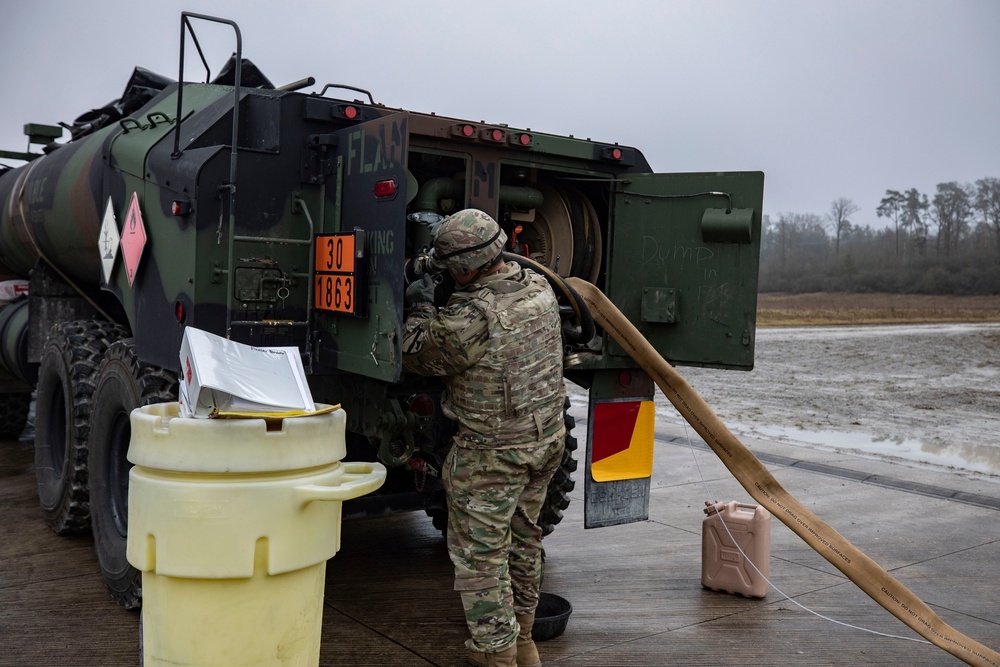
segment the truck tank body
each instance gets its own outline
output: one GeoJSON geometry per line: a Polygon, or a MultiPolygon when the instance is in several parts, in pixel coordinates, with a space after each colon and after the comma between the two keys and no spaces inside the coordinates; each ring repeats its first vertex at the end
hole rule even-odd
{"type": "MultiPolygon", "coordinates": [[[[219,277],[227,260],[225,241],[219,241],[220,219],[225,202],[218,192],[227,176],[226,125],[232,122],[231,88],[211,85],[186,86],[182,143],[186,148],[179,158],[173,157],[172,122],[176,112],[176,86],[167,89],[135,114],[139,120],[128,119],[73,142],[0,177],[0,262],[14,274],[27,278],[40,258],[80,291],[93,291],[99,287],[118,298],[142,358],[162,367],[174,367],[183,323],[225,334],[225,287],[219,277]],[[133,193],[138,203],[146,240],[131,282],[122,260],[118,258],[106,283],[101,272],[101,257],[109,250],[101,236],[101,222],[109,205],[119,227],[125,225],[133,193]],[[186,306],[186,323],[177,322],[174,305],[186,306]],[[184,215],[172,214],[174,201],[190,206],[184,215]]],[[[275,200],[273,190],[248,189],[243,195],[247,212],[239,221],[243,235],[281,234],[280,209],[291,204],[275,200]]],[[[240,160],[259,168],[277,149],[276,138],[258,135],[253,138],[255,153],[240,160]]],[[[262,95],[247,90],[243,99],[261,115],[262,95]]],[[[288,165],[278,165],[276,173],[288,173],[288,165]]],[[[301,240],[311,240],[302,230],[301,240]]]]}
{"type": "Polygon", "coordinates": [[[0,262],[17,275],[27,278],[39,257],[43,257],[71,277],[87,284],[96,284],[100,276],[100,258],[97,247],[100,226],[101,200],[105,190],[105,165],[102,160],[103,147],[116,128],[109,127],[84,139],[61,147],[51,154],[0,176],[0,201],[4,202],[0,216],[0,262]]]}

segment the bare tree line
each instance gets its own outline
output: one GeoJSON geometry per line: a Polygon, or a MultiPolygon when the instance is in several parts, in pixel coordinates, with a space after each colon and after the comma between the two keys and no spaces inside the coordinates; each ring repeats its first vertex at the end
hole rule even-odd
{"type": "Polygon", "coordinates": [[[760,292],[877,292],[955,294],[1000,294],[1000,178],[986,177],[971,184],[939,183],[932,198],[916,189],[888,190],[875,211],[878,217],[887,219],[892,226],[877,230],[869,226],[853,224],[852,217],[862,210],[849,198],[834,199],[826,215],[786,213],[765,217],[761,253],[760,292]]]}

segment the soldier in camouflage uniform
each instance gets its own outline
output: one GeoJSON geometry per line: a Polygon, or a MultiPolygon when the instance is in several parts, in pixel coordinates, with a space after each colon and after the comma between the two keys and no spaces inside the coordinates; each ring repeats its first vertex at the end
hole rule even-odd
{"type": "Polygon", "coordinates": [[[447,387],[442,403],[443,413],[459,425],[443,471],[449,514],[447,542],[472,639],[466,642],[472,665],[541,665],[531,634],[542,574],[541,529],[537,523],[549,481],[561,462],[565,432],[560,321],[555,295],[542,277],[500,257],[507,237],[490,215],[468,208],[442,220],[434,236],[435,260],[448,269],[458,286],[440,313],[433,305],[433,285],[428,276],[406,289],[411,311],[403,331],[403,362],[406,370],[442,377],[447,387]]]}

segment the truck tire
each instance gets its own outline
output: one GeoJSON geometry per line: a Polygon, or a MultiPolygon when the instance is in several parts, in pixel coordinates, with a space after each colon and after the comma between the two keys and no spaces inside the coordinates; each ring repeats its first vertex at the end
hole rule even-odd
{"type": "Polygon", "coordinates": [[[98,371],[90,422],[90,504],[91,526],[100,569],[113,598],[127,610],[141,607],[141,574],[129,564],[126,555],[128,512],[127,504],[129,471],[133,465],[126,458],[131,436],[130,412],[138,407],[177,399],[177,378],[172,372],[141,364],[135,352],[133,338],[117,341],[110,346],[98,371]]]}
{"type": "MultiPolygon", "coordinates": [[[[571,474],[577,470],[578,463],[573,454],[578,446],[577,439],[570,433],[575,426],[575,418],[567,413],[564,416],[566,428],[562,461],[549,484],[538,522],[543,532],[543,537],[553,532],[556,525],[563,520],[563,512],[570,504],[569,494],[576,486],[571,474]]],[[[448,521],[447,501],[442,498],[441,505],[426,509],[432,521],[433,526],[446,536],[448,521]]],[[[566,410],[570,406],[568,397],[565,404],[566,410]]]]}
{"type": "Polygon", "coordinates": [[[29,410],[31,397],[31,393],[6,393],[0,395],[0,438],[17,438],[24,429],[29,410]]]}
{"type": "Polygon", "coordinates": [[[89,418],[97,370],[110,343],[127,334],[123,328],[115,324],[97,321],[76,321],[57,324],[50,331],[42,354],[38,377],[35,428],[35,464],[40,505],[45,522],[59,535],[86,533],[90,527],[88,483],[88,448],[89,418]]]}
{"type": "MultiPolygon", "coordinates": [[[[563,511],[571,504],[569,495],[575,487],[575,482],[572,478],[572,473],[577,470],[578,463],[573,454],[578,446],[577,440],[571,433],[575,425],[575,418],[567,412],[564,415],[566,431],[562,461],[549,484],[545,500],[539,518],[539,523],[543,532],[543,537],[551,533],[557,524],[563,520],[563,511]]],[[[566,411],[570,407],[568,397],[565,403],[566,411]]]]}

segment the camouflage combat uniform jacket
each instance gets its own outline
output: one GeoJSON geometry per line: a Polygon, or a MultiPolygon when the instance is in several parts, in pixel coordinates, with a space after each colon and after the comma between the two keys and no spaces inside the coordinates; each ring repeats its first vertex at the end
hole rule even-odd
{"type": "Polygon", "coordinates": [[[455,290],[444,309],[437,313],[431,304],[417,304],[403,327],[403,362],[405,369],[425,375],[444,376],[447,391],[442,403],[443,413],[459,425],[456,444],[470,448],[509,448],[536,444],[562,431],[565,391],[562,379],[562,344],[558,307],[554,294],[542,277],[509,261],[503,270],[455,290]]]}

